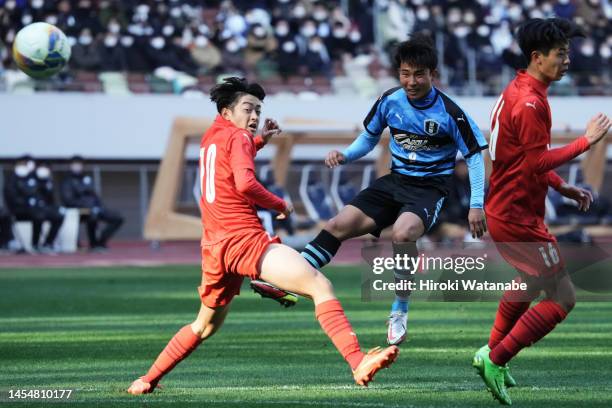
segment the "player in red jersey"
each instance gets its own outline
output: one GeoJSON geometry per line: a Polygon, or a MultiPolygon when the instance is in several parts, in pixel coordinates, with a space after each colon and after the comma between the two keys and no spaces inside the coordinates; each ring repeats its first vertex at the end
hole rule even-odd
{"type": "Polygon", "coordinates": [[[147,373],[133,382],[127,392],[137,395],[154,392],[161,378],[220,328],[228,312],[233,297],[239,294],[241,284],[245,276],[254,279],[260,278],[280,288],[312,298],[315,305],[315,314],[323,329],[350,366],[356,383],[366,387],[377,372],[393,363],[400,351],[395,346],[363,352],[328,279],[313,267],[297,252],[265,232],[257,216],[256,205],[278,211],[284,218],[293,210],[288,204],[265,189],[255,178],[254,159],[257,149],[262,147],[272,135],[281,133],[275,121],[266,119],[262,136],[254,137],[259,125],[261,105],[266,93],[258,84],[249,84],[245,79],[227,78],[211,90],[211,100],[216,103],[219,114],[211,127],[202,138],[200,153],[200,166],[202,194],[200,201],[203,231],[201,244],[203,277],[199,292],[202,304],[196,320],[180,329],[155,361],[147,373]]]}
{"type": "Polygon", "coordinates": [[[552,82],[560,80],[567,71],[569,64],[569,42],[571,38],[583,35],[579,28],[567,20],[552,18],[548,19],[532,19],[521,24],[517,31],[518,42],[529,63],[527,69],[519,71],[498,100],[491,114],[491,128],[490,153],[493,165],[485,209],[489,231],[504,259],[518,270],[520,279],[528,284],[527,292],[505,292],[500,303],[488,343],[475,354],[473,364],[495,397],[503,404],[512,404],[506,388],[515,384],[507,369],[507,364],[519,351],[541,339],[566,317],[575,304],[574,288],[564,266],[555,237],[550,234],[544,224],[545,199],[549,185],[563,195],[576,201],[581,209],[586,210],[592,201],[590,192],[567,184],[552,170],[571,160],[602,139],[611,125],[610,118],[600,113],[588,122],[585,134],[564,147],[551,149],[551,113],[547,98],[547,89],[552,82]],[[546,294],[542,301],[530,308],[530,304],[543,290],[546,294]]]}

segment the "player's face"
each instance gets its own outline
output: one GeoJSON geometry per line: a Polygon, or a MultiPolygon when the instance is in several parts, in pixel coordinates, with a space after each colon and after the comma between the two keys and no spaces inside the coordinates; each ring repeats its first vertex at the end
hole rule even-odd
{"type": "Polygon", "coordinates": [[[434,71],[432,72],[429,68],[412,66],[404,62],[402,62],[399,68],[399,80],[409,99],[413,100],[420,99],[426,96],[431,90],[434,71]]]}
{"type": "Polygon", "coordinates": [[[222,114],[223,118],[232,122],[235,126],[249,131],[252,135],[256,134],[259,124],[261,109],[261,101],[253,95],[243,95],[232,109],[226,108],[223,109],[222,114]]]}
{"type": "Polygon", "coordinates": [[[565,44],[552,48],[548,54],[548,56],[536,51],[537,54],[535,60],[537,67],[544,79],[550,82],[557,81],[561,79],[569,69],[570,60],[569,55],[569,44],[565,44]]]}

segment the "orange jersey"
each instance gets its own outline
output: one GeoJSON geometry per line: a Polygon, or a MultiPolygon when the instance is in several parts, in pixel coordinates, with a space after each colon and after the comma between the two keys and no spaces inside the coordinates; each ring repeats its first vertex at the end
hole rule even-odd
{"type": "Polygon", "coordinates": [[[217,116],[213,124],[203,136],[200,147],[200,183],[201,191],[200,206],[203,231],[201,245],[209,245],[214,244],[234,234],[250,229],[263,230],[256,210],[255,203],[279,211],[284,211],[285,205],[283,200],[274,196],[257,183],[257,198],[245,191],[241,192],[237,187],[237,175],[246,170],[254,171],[254,159],[257,149],[256,142],[252,135],[246,130],[235,127],[231,122],[217,116]]]}

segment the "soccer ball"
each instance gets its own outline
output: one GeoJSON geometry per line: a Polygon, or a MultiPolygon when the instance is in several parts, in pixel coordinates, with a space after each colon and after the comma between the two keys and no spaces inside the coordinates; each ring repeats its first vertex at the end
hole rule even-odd
{"type": "Polygon", "coordinates": [[[39,79],[47,78],[57,73],[65,66],[69,59],[71,54],[70,46],[64,33],[56,27],[50,24],[43,22],[37,22],[26,26],[19,31],[15,38],[13,46],[13,58],[19,68],[25,73],[31,77],[39,79]]]}

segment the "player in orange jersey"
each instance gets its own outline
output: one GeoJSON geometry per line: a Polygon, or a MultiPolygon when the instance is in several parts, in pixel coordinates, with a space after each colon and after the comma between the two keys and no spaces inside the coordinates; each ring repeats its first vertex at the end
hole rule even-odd
{"type": "Polygon", "coordinates": [[[199,292],[202,304],[196,320],[180,329],[159,356],[145,375],[135,380],[127,391],[135,395],[154,392],[161,378],[220,328],[228,312],[233,297],[239,294],[241,284],[245,276],[254,279],[262,279],[280,288],[312,298],[315,305],[315,314],[323,329],[350,366],[357,384],[367,386],[377,372],[393,363],[400,351],[395,346],[363,352],[328,279],[313,267],[297,252],[265,232],[257,216],[256,205],[278,211],[283,218],[292,212],[291,206],[265,189],[255,178],[254,159],[257,149],[263,147],[269,138],[281,131],[275,121],[266,119],[261,136],[254,137],[259,126],[261,106],[266,93],[259,85],[237,78],[228,78],[211,90],[211,100],[216,103],[219,115],[202,139],[200,153],[200,167],[202,194],[200,201],[203,231],[201,244],[203,277],[199,292]]]}

